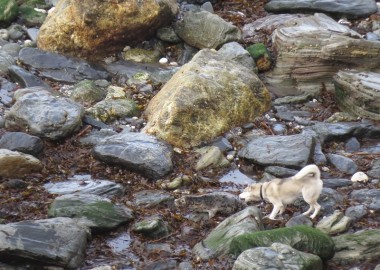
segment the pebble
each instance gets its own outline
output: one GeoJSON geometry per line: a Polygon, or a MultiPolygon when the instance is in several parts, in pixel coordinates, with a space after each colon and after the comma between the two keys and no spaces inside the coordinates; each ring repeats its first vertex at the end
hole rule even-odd
{"type": "Polygon", "coordinates": [[[167,64],[169,62],[167,58],[161,58],[160,60],[159,58],[159,63],[162,64],[167,64]]]}
{"type": "Polygon", "coordinates": [[[363,172],[357,172],[351,177],[351,181],[354,182],[364,182],[364,183],[368,182],[368,176],[363,172]]]}
{"type": "Polygon", "coordinates": [[[9,34],[8,30],[4,29],[0,29],[0,39],[7,40],[9,40],[9,34]]]}

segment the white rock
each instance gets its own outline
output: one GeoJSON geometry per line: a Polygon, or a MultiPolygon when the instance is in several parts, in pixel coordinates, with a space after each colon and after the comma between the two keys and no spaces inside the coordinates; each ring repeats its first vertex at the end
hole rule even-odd
{"type": "Polygon", "coordinates": [[[364,183],[368,182],[368,176],[363,172],[359,172],[361,171],[357,172],[351,177],[351,181],[354,182],[364,182],[364,183]]]}
{"type": "Polygon", "coordinates": [[[168,63],[168,59],[164,57],[165,58],[161,58],[159,61],[160,64],[167,64],[168,63]]]}

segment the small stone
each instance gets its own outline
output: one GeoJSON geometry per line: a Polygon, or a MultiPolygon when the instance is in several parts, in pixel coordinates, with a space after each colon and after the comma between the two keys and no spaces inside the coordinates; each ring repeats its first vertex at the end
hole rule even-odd
{"type": "Polygon", "coordinates": [[[9,40],[9,33],[7,29],[0,29],[0,39],[7,40],[9,40]]]}
{"type": "Polygon", "coordinates": [[[351,178],[351,181],[354,182],[364,182],[364,183],[368,182],[368,177],[364,172],[358,171],[360,172],[356,172],[351,178]]]}
{"type": "Polygon", "coordinates": [[[164,65],[168,63],[169,62],[167,58],[161,58],[160,60],[159,58],[159,63],[164,65]]]}

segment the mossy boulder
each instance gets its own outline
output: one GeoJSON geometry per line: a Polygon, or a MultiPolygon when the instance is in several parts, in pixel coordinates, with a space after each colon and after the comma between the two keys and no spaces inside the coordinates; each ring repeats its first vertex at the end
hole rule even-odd
{"type": "Polygon", "coordinates": [[[69,217],[78,219],[93,230],[98,231],[103,231],[113,229],[124,223],[125,223],[133,219],[132,210],[124,206],[118,205],[114,205],[110,200],[94,194],[68,194],[57,197],[51,205],[48,212],[49,217],[69,217]]]}
{"type": "Polygon", "coordinates": [[[141,63],[157,63],[160,57],[160,52],[156,50],[150,50],[138,48],[132,48],[134,49],[130,49],[123,53],[123,58],[124,60],[136,62],[141,63]]]}
{"type": "Polygon", "coordinates": [[[257,207],[251,206],[231,216],[226,219],[215,228],[205,239],[198,243],[194,246],[193,251],[201,260],[206,260],[231,253],[230,248],[230,244],[235,238],[239,238],[240,235],[244,235],[252,232],[262,230],[263,226],[261,222],[261,212],[257,207]]]}
{"type": "Polygon", "coordinates": [[[5,27],[7,26],[17,17],[18,13],[18,6],[16,1],[14,0],[0,0],[0,26],[5,27]]]}
{"type": "Polygon", "coordinates": [[[106,99],[101,101],[97,103],[93,106],[88,109],[87,108],[87,112],[96,119],[103,122],[111,122],[117,119],[128,117],[132,117],[138,115],[139,111],[137,106],[135,102],[131,99],[123,98],[125,99],[106,99]]]}
{"type": "Polygon", "coordinates": [[[153,238],[160,238],[165,236],[169,234],[170,230],[168,226],[164,220],[161,217],[157,216],[153,216],[136,223],[133,227],[132,230],[138,233],[140,233],[148,237],[153,238]]]}
{"type": "Polygon", "coordinates": [[[87,105],[91,105],[102,100],[106,97],[107,93],[107,91],[97,86],[94,81],[88,80],[83,80],[75,85],[70,95],[70,98],[79,103],[85,106],[87,105]]]}
{"type": "Polygon", "coordinates": [[[45,20],[47,16],[47,12],[43,12],[44,9],[48,9],[49,7],[44,0],[26,0],[28,1],[23,1],[19,8],[20,13],[21,17],[26,25],[30,27],[37,26],[41,26],[45,20]],[[36,10],[35,8],[40,9],[42,10],[40,11],[36,10]]]}
{"type": "Polygon", "coordinates": [[[234,127],[250,121],[259,116],[269,108],[271,100],[269,93],[264,85],[256,75],[250,70],[236,62],[225,59],[220,53],[209,49],[204,49],[197,53],[189,63],[185,65],[173,76],[150,102],[145,112],[148,121],[144,131],[168,142],[178,147],[190,147],[199,145],[203,141],[210,140],[234,127]]]}
{"type": "Polygon", "coordinates": [[[245,250],[257,247],[268,247],[277,242],[288,245],[300,251],[312,253],[318,256],[323,260],[331,259],[334,255],[335,251],[334,252],[335,245],[333,240],[326,234],[316,229],[304,225],[300,225],[289,228],[282,228],[245,234],[238,236],[230,242],[230,253],[237,256],[245,250]]]}

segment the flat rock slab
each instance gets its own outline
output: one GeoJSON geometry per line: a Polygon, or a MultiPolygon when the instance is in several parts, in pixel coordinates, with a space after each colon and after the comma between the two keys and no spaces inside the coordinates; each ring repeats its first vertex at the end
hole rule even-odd
{"type": "Polygon", "coordinates": [[[368,118],[375,120],[380,120],[380,74],[373,72],[361,72],[353,70],[343,70],[345,71],[340,71],[334,76],[336,100],[338,105],[342,110],[347,111],[361,117],[368,118]]]}
{"type": "Polygon", "coordinates": [[[53,140],[62,139],[76,131],[82,123],[82,117],[84,113],[84,108],[70,99],[58,96],[55,96],[44,88],[36,87],[26,88],[17,91],[15,95],[16,102],[11,108],[5,119],[5,124],[6,128],[10,128],[18,130],[27,130],[31,134],[53,140]]]}
{"type": "Polygon", "coordinates": [[[26,133],[20,132],[7,132],[1,137],[0,142],[0,148],[8,149],[13,151],[17,151],[21,152],[35,156],[37,156],[42,152],[43,148],[43,143],[41,139],[39,137],[30,135],[26,133]]]}
{"type": "Polygon", "coordinates": [[[377,12],[378,8],[377,9],[376,1],[372,0],[353,0],[347,1],[325,0],[299,0],[295,1],[291,0],[272,0],[265,5],[265,9],[270,12],[280,13],[295,12],[300,12],[304,11],[329,13],[333,15],[344,16],[351,18],[366,17],[372,14],[377,12]]]}
{"type": "Polygon", "coordinates": [[[288,167],[296,167],[296,168],[305,166],[308,162],[312,153],[314,145],[314,138],[308,134],[296,134],[298,135],[282,136],[268,136],[256,138],[252,140],[238,152],[239,157],[248,159],[258,164],[266,166],[272,165],[288,167]]]}
{"type": "Polygon", "coordinates": [[[378,189],[361,189],[359,190],[355,190],[350,194],[350,198],[353,200],[357,201],[357,202],[366,204],[368,208],[376,211],[380,211],[380,190],[378,189]]]}
{"type": "Polygon", "coordinates": [[[124,223],[125,223],[133,219],[132,210],[122,205],[114,205],[110,200],[94,194],[66,194],[68,195],[63,195],[56,198],[51,205],[48,213],[50,217],[69,217],[77,219],[82,223],[96,231],[103,231],[113,229],[124,223]]]}
{"type": "Polygon", "coordinates": [[[160,190],[144,190],[142,191],[136,192],[134,195],[134,204],[140,207],[149,208],[160,206],[170,207],[174,205],[174,197],[168,192],[160,190]]]}
{"type": "Polygon", "coordinates": [[[87,241],[90,235],[88,229],[79,225],[70,218],[52,218],[54,219],[36,220],[29,220],[16,223],[11,223],[4,225],[0,225],[0,257],[4,262],[15,263],[19,263],[23,261],[34,264],[38,267],[45,265],[50,265],[62,267],[70,269],[79,269],[83,262],[87,245],[87,241]]]}
{"type": "Polygon", "coordinates": [[[116,195],[122,195],[124,192],[124,188],[119,184],[106,180],[96,179],[92,179],[90,175],[77,175],[68,179],[68,181],[49,183],[45,184],[44,187],[49,193],[62,195],[69,194],[77,193],[88,194],[93,194],[106,197],[112,197],[116,195]]]}
{"type": "Polygon", "coordinates": [[[27,66],[39,70],[39,76],[60,82],[69,83],[76,83],[85,79],[93,80],[102,79],[107,79],[110,74],[101,68],[92,66],[87,62],[83,60],[69,57],[50,52],[43,51],[35,48],[25,47],[19,51],[19,58],[21,62],[27,66]]]}
{"type": "Polygon", "coordinates": [[[156,179],[164,176],[170,172],[173,168],[172,159],[173,151],[171,145],[159,140],[153,136],[144,133],[124,132],[122,133],[108,137],[93,148],[93,154],[95,158],[104,162],[112,164],[117,164],[126,168],[140,173],[149,178],[156,179]]]}

